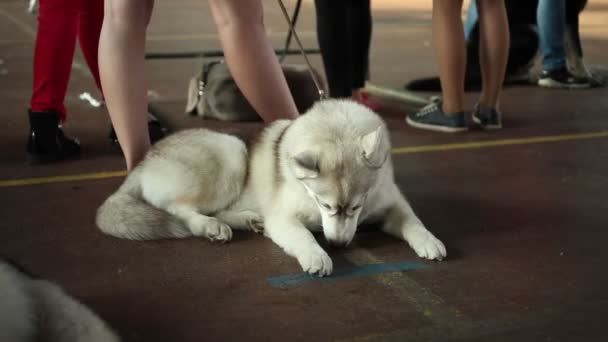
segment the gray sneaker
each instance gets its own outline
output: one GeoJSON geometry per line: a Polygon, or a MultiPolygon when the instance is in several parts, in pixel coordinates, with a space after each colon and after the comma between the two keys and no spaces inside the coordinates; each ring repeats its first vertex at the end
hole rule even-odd
{"type": "Polygon", "coordinates": [[[422,129],[451,133],[467,131],[469,129],[466,125],[464,112],[460,112],[448,115],[442,111],[442,102],[438,101],[430,104],[424,107],[419,111],[417,113],[406,116],[406,121],[410,126],[422,129]]]}
{"type": "Polygon", "coordinates": [[[472,120],[477,124],[484,130],[497,130],[502,128],[502,113],[494,109],[488,110],[480,110],[478,104],[476,104],[472,116],[472,120]]]}

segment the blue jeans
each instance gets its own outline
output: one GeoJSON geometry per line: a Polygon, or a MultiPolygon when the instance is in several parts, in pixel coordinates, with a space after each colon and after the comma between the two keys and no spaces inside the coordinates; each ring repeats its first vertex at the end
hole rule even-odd
{"type": "MultiPolygon", "coordinates": [[[[565,0],[539,0],[537,11],[537,19],[540,41],[540,46],[543,56],[543,68],[548,71],[556,70],[566,66],[566,56],[564,44],[565,24],[565,0]]],[[[465,39],[468,39],[474,27],[478,20],[478,14],[475,0],[471,2],[468,9],[466,21],[464,27],[465,35],[465,39]]]]}

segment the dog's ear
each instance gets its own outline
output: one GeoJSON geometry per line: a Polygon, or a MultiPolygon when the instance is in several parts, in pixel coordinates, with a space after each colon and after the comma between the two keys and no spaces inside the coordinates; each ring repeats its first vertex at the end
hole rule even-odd
{"type": "Polygon", "coordinates": [[[320,172],[318,155],[311,151],[305,151],[299,153],[291,158],[291,167],[294,174],[298,179],[313,178],[317,178],[320,172]]]}
{"type": "Polygon", "coordinates": [[[361,137],[360,145],[362,150],[364,160],[368,166],[375,168],[379,168],[383,165],[386,160],[388,156],[388,149],[384,141],[386,139],[384,130],[382,126],[380,126],[373,131],[361,137]]]}

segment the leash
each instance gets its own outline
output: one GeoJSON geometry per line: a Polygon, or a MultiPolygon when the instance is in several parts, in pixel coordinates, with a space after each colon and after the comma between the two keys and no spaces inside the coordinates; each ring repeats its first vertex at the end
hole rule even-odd
{"type": "MultiPolygon", "coordinates": [[[[290,33],[294,38],[300,50],[301,54],[304,58],[307,66],[308,71],[318,92],[319,96],[321,100],[329,97],[327,95],[320,85],[320,83],[316,75],[313,71],[313,69],[306,53],[294,27],[295,22],[296,18],[294,15],[293,23],[282,0],[277,0],[284,16],[290,29],[290,33]]],[[[299,0],[297,6],[299,12],[300,0],[299,0]]],[[[328,0],[326,1],[332,1],[328,0]]]]}

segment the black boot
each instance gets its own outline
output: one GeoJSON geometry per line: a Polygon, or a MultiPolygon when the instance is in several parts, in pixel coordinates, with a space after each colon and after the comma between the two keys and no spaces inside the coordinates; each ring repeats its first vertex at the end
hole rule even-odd
{"type": "Polygon", "coordinates": [[[75,157],[80,154],[80,144],[78,140],[64,135],[59,119],[58,113],[54,112],[36,112],[29,110],[30,134],[27,145],[27,152],[29,153],[30,159],[33,163],[42,163],[55,161],[75,157]]]}

